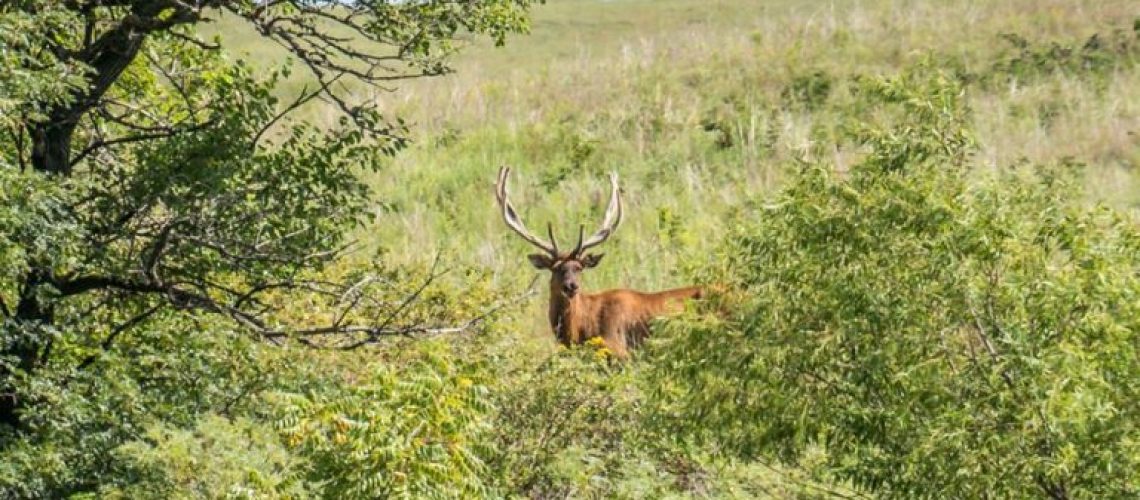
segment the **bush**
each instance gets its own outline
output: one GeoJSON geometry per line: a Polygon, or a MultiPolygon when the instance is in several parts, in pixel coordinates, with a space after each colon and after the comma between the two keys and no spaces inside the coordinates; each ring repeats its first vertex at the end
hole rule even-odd
{"type": "Polygon", "coordinates": [[[505,384],[494,394],[497,405],[496,463],[493,469],[504,471],[503,481],[509,490],[542,498],[592,494],[612,496],[629,463],[645,459],[645,448],[649,442],[640,431],[638,421],[642,400],[631,373],[621,371],[608,363],[604,347],[595,345],[585,349],[562,350],[536,367],[528,367],[511,377],[504,377],[505,384]]]}
{"type": "Polygon", "coordinates": [[[306,476],[311,484],[319,486],[321,496],[332,498],[374,498],[379,497],[432,498],[485,497],[493,494],[493,483],[485,479],[490,473],[484,464],[486,432],[490,431],[488,416],[490,409],[479,363],[465,363],[455,358],[444,344],[427,344],[411,355],[411,359],[401,365],[375,363],[359,373],[362,379],[353,381],[338,390],[326,388],[308,393],[277,394],[280,433],[295,454],[308,460],[306,476]]]}
{"type": "Polygon", "coordinates": [[[301,497],[311,495],[298,477],[300,461],[291,455],[269,426],[242,418],[232,419],[211,415],[200,418],[192,430],[156,425],[147,430],[144,439],[127,443],[115,450],[114,457],[120,469],[108,478],[108,484],[102,487],[97,498],[232,498],[301,497]]]}
{"type": "Polygon", "coordinates": [[[657,389],[675,413],[658,415],[668,428],[739,457],[774,456],[792,464],[808,450],[823,449],[823,464],[834,476],[886,497],[1133,497],[1140,493],[1140,408],[1134,382],[1140,374],[1140,260],[1140,227],[1135,219],[1107,208],[1082,205],[1072,165],[1010,169],[988,177],[965,169],[970,146],[960,91],[950,79],[920,72],[868,82],[863,97],[887,119],[854,130],[853,137],[868,148],[867,157],[844,177],[821,165],[804,166],[773,203],[755,202],[746,212],[751,218],[725,240],[717,262],[698,271],[702,279],[728,283],[733,315],[673,324],[656,369],[672,382],[657,389]]]}
{"type": "MultiPolygon", "coordinates": [[[[500,373],[492,397],[496,404],[493,440],[493,456],[488,469],[501,472],[502,490],[532,498],[754,498],[758,496],[810,498],[832,489],[802,471],[755,461],[723,461],[705,450],[663,433],[649,419],[661,411],[651,391],[668,379],[654,379],[641,363],[614,364],[600,342],[573,349],[564,349],[535,366],[532,359],[516,360],[523,367],[512,373],[500,373]]],[[[689,425],[700,428],[706,424],[695,420],[689,425]]]]}
{"type": "MultiPolygon", "coordinates": [[[[222,468],[228,453],[237,453],[238,443],[206,444],[214,431],[235,438],[243,424],[235,424],[235,429],[206,429],[198,419],[221,415],[233,418],[247,412],[250,394],[278,384],[287,372],[279,353],[263,348],[246,337],[203,317],[193,321],[171,315],[157,315],[139,331],[120,337],[115,350],[84,349],[80,342],[59,348],[58,363],[42,367],[37,376],[20,380],[19,393],[34,403],[23,416],[31,432],[25,435],[0,435],[0,496],[7,498],[55,498],[102,491],[107,494],[153,489],[167,491],[203,491],[206,485],[218,487],[211,492],[227,492],[233,483],[204,478],[194,486],[178,478],[178,467],[185,466],[180,448],[202,447],[227,451],[217,457],[222,468]],[[141,452],[145,446],[153,447],[145,457],[141,452]],[[179,443],[173,449],[162,443],[179,443]],[[191,329],[201,330],[187,336],[191,329]]],[[[195,466],[210,468],[202,461],[195,466]]]]}

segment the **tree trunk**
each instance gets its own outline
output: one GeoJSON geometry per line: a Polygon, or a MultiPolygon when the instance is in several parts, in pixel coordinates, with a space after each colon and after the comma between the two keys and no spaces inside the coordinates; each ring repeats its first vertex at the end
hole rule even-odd
{"type": "Polygon", "coordinates": [[[39,124],[30,129],[32,141],[31,164],[36,171],[52,174],[69,175],[71,171],[70,158],[72,137],[76,126],[76,121],[65,118],[62,120],[39,124]]]}

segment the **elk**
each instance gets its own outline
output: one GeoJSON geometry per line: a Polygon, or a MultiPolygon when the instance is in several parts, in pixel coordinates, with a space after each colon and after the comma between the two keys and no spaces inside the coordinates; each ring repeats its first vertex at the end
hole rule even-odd
{"type": "Polygon", "coordinates": [[[588,238],[584,238],[584,226],[580,226],[577,244],[569,251],[560,251],[551,224],[547,224],[548,242],[532,234],[524,225],[508,197],[507,187],[510,168],[503,165],[499,171],[495,195],[507,226],[529,243],[539,248],[543,252],[528,255],[528,260],[536,269],[551,271],[548,314],[549,321],[554,334],[563,345],[569,346],[582,343],[598,337],[617,359],[627,359],[631,348],[639,346],[649,335],[649,322],[654,318],[683,309],[685,299],[702,297],[702,287],[693,286],[652,293],[648,293],[627,289],[615,289],[594,293],[581,293],[580,276],[583,271],[597,266],[604,254],[585,252],[603,243],[614,233],[622,218],[623,210],[617,174],[610,174],[611,192],[601,228],[588,238]]]}

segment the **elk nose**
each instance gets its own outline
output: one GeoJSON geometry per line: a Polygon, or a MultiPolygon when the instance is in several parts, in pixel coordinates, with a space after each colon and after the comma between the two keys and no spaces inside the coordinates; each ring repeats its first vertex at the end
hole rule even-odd
{"type": "Polygon", "coordinates": [[[564,284],[564,291],[568,294],[573,294],[578,291],[579,285],[572,282],[564,284]]]}

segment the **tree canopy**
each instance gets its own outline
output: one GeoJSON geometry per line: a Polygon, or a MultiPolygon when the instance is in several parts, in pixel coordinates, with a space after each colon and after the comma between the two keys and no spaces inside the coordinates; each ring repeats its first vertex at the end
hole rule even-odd
{"type": "MultiPolygon", "coordinates": [[[[362,86],[383,88],[398,80],[448,73],[448,58],[471,36],[484,35],[501,44],[510,33],[525,31],[529,0],[430,1],[426,2],[201,1],[19,0],[0,9],[0,183],[5,204],[0,209],[0,312],[5,319],[0,344],[0,424],[19,428],[21,401],[13,381],[50,361],[56,345],[78,343],[109,349],[121,333],[157,316],[198,311],[224,316],[244,329],[271,339],[289,335],[355,334],[354,345],[397,331],[397,309],[369,298],[369,290],[384,286],[371,279],[331,281],[312,274],[344,252],[346,229],[364,220],[369,196],[357,173],[377,169],[380,156],[393,154],[406,145],[403,122],[377,113],[376,103],[353,97],[362,86]],[[282,47],[311,83],[299,92],[282,98],[278,87],[290,66],[260,71],[226,56],[224,41],[202,39],[198,26],[225,17],[282,47]],[[327,324],[295,326],[266,317],[273,307],[267,297],[294,291],[350,304],[327,324]],[[330,103],[341,113],[336,125],[328,130],[293,119],[290,113],[314,99],[330,103]]],[[[89,364],[91,353],[75,362],[89,364]]]]}

